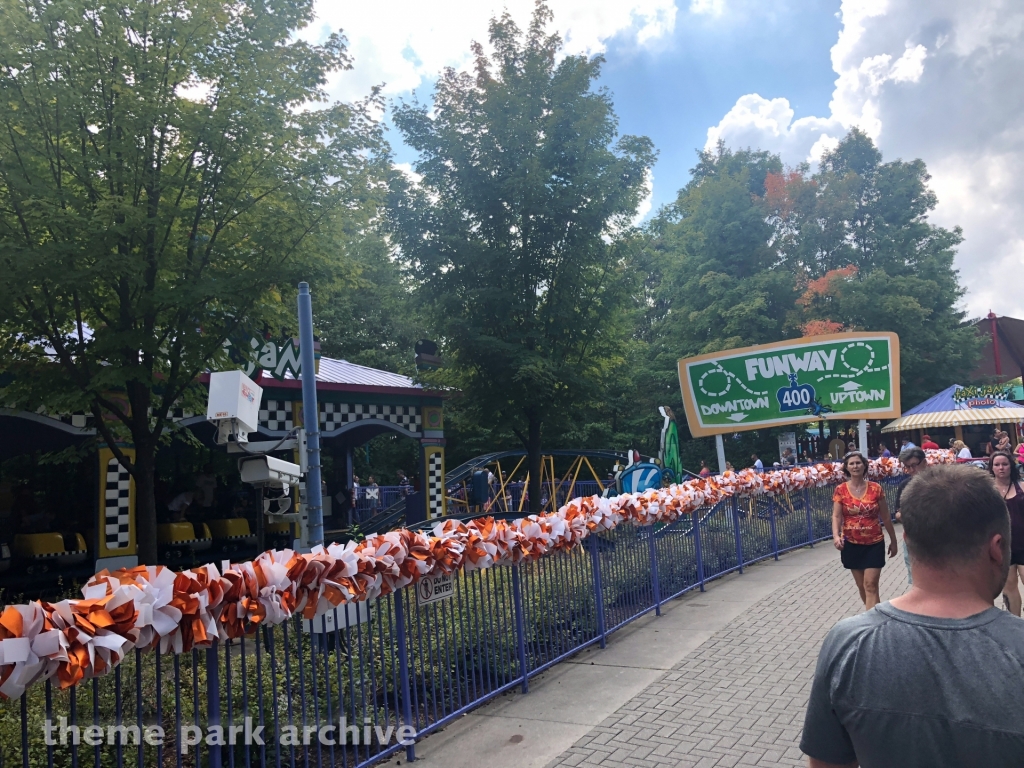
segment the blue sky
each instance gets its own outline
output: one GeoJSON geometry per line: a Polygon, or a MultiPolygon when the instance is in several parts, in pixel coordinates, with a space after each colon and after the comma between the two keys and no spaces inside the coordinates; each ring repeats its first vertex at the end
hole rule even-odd
{"type": "Polygon", "coordinates": [[[827,113],[835,77],[828,57],[841,25],[836,16],[840,3],[803,1],[767,14],[758,13],[716,17],[687,14],[679,15],[671,38],[655,50],[640,49],[621,38],[609,42],[603,82],[612,91],[622,132],[650,136],[660,154],[654,170],[654,209],[671,201],[687,180],[696,160],[696,150],[706,144],[708,127],[716,124],[740,96],[754,91],[766,98],[787,96],[798,116],[827,113]]]}
{"type": "MultiPolygon", "coordinates": [[[[650,210],[672,201],[695,163],[695,150],[722,138],[730,146],[764,148],[779,153],[788,165],[814,159],[856,125],[873,137],[887,160],[922,158],[927,162],[940,203],[930,219],[940,226],[962,226],[965,238],[956,262],[968,292],[963,306],[974,317],[990,311],[1024,318],[1024,291],[1007,287],[1024,279],[1024,87],[1024,2],[1017,0],[736,0],[548,0],[569,53],[603,53],[607,59],[602,81],[612,92],[622,132],[649,135],[660,154],[654,171],[650,210]]],[[[311,39],[340,28],[347,35],[356,67],[330,81],[330,95],[343,100],[358,99],[382,82],[388,99],[426,96],[443,66],[467,67],[470,40],[486,40],[487,19],[505,8],[523,25],[529,20],[533,0],[434,0],[376,0],[372,4],[319,0],[311,39]]],[[[415,156],[390,132],[398,164],[411,163],[415,156]]]]}

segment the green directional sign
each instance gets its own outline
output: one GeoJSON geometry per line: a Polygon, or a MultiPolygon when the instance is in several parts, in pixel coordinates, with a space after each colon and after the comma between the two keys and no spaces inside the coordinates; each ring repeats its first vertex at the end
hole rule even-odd
{"type": "Polygon", "coordinates": [[[895,333],[848,333],[804,338],[708,354],[679,361],[679,373],[684,405],[690,430],[695,437],[825,419],[896,418],[900,416],[899,368],[899,341],[895,333]]]}

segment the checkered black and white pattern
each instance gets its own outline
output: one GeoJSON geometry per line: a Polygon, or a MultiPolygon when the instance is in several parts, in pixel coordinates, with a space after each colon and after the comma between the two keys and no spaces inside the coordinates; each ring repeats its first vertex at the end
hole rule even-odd
{"type": "Polygon", "coordinates": [[[62,422],[76,428],[83,429],[94,427],[94,418],[92,414],[86,414],[82,412],[60,415],[56,417],[62,422]]]}
{"type": "Polygon", "coordinates": [[[442,517],[444,513],[444,480],[442,468],[443,460],[443,455],[441,451],[435,451],[428,454],[427,469],[427,517],[431,519],[442,517]]]}
{"type": "Polygon", "coordinates": [[[179,421],[190,418],[196,415],[190,410],[180,407],[172,407],[167,413],[166,418],[172,421],[179,421]]]}
{"type": "Polygon", "coordinates": [[[368,419],[386,420],[411,432],[417,433],[421,431],[421,416],[416,406],[336,403],[320,403],[320,418],[321,430],[326,433],[332,432],[350,423],[368,419]]]}
{"type": "Polygon", "coordinates": [[[289,431],[294,428],[292,402],[290,401],[268,399],[259,412],[259,424],[261,428],[271,432],[284,431],[289,431]]]}
{"type": "Polygon", "coordinates": [[[130,476],[127,470],[121,466],[116,457],[108,461],[106,475],[104,523],[105,527],[105,545],[108,550],[117,550],[127,548],[130,543],[130,476]]]}

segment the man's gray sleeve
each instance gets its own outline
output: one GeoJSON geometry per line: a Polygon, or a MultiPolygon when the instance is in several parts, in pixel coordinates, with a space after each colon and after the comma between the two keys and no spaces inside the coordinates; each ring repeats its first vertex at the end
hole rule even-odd
{"type": "Polygon", "coordinates": [[[825,639],[819,654],[806,715],[800,749],[809,756],[828,763],[847,764],[857,759],[850,737],[833,706],[832,695],[833,676],[836,666],[836,655],[841,646],[836,635],[835,627],[825,639]]]}

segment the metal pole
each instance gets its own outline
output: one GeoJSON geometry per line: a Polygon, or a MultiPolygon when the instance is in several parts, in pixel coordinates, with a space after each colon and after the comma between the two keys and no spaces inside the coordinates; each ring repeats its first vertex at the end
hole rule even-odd
{"type": "Polygon", "coordinates": [[[777,562],[779,558],[779,552],[776,523],[776,501],[774,497],[769,497],[769,515],[770,529],[774,558],[777,562]]]}
{"type": "Polygon", "coordinates": [[[807,519],[807,528],[808,542],[812,548],[814,545],[814,537],[812,513],[810,502],[810,498],[808,489],[804,487],[803,492],[804,505],[807,519]]]}
{"type": "Polygon", "coordinates": [[[600,638],[600,646],[603,650],[606,646],[606,637],[603,594],[600,565],[600,559],[598,550],[597,533],[591,533],[588,539],[591,554],[597,614],[598,627],[598,631],[600,638]]]}
{"type": "MultiPolygon", "coordinates": [[[[208,728],[221,725],[219,680],[219,665],[217,645],[216,639],[211,646],[206,649],[207,697],[208,728]]],[[[209,745],[209,768],[221,768],[222,762],[221,745],[209,745]]]]}
{"type": "Polygon", "coordinates": [[[726,462],[723,437],[721,434],[717,434],[715,437],[718,462],[719,466],[719,474],[723,474],[726,470],[726,462]]]}
{"type": "Polygon", "coordinates": [[[731,497],[731,504],[734,523],[734,531],[739,573],[743,574],[743,552],[738,509],[738,500],[735,495],[731,497]]]}
{"type": "Polygon", "coordinates": [[[315,359],[311,299],[308,282],[299,282],[298,314],[300,337],[301,377],[303,401],[303,425],[307,433],[308,470],[306,480],[306,495],[309,537],[308,546],[313,547],[324,544],[321,474],[321,454],[320,447],[319,414],[316,391],[315,359]]]}
{"type": "Polygon", "coordinates": [[[697,569],[697,577],[700,587],[701,592],[705,592],[705,581],[700,530],[700,511],[699,509],[692,512],[692,528],[694,535],[695,554],[697,569]]]}
{"type": "Polygon", "coordinates": [[[528,671],[525,650],[525,642],[523,608],[519,568],[518,564],[513,563],[511,567],[517,640],[517,651],[522,676],[521,691],[525,694],[529,692],[528,671]]]}
{"type": "Polygon", "coordinates": [[[655,603],[656,615],[661,617],[661,600],[657,557],[655,544],[654,525],[652,524],[647,527],[647,534],[651,567],[651,576],[652,580],[653,596],[655,603]]]}
{"type": "Polygon", "coordinates": [[[858,443],[860,452],[866,457],[868,456],[868,450],[867,423],[866,419],[860,419],[858,423],[858,443]]]}
{"type": "MultiPolygon", "coordinates": [[[[415,729],[415,724],[412,717],[406,630],[404,614],[404,599],[405,589],[394,592],[395,617],[396,621],[397,647],[399,658],[400,680],[402,700],[402,718],[405,724],[415,729]]],[[[406,757],[409,762],[415,761],[415,736],[413,742],[406,747],[406,757]]]]}
{"type": "Polygon", "coordinates": [[[355,507],[355,501],[353,481],[353,455],[352,446],[346,447],[346,469],[345,482],[349,493],[348,508],[346,511],[347,524],[350,529],[353,524],[353,511],[355,507]]]}

